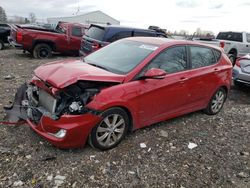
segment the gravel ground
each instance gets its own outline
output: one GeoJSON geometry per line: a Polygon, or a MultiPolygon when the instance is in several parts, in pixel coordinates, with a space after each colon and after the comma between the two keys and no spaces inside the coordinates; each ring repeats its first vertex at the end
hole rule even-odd
{"type": "MultiPolygon", "coordinates": [[[[119,146],[111,150],[103,152],[97,151],[89,147],[71,150],[61,150],[51,145],[34,133],[27,125],[0,125],[0,187],[35,187],[39,188],[46,187],[178,187],[182,188],[197,187],[250,187],[250,101],[250,88],[238,89],[233,86],[223,110],[218,115],[210,116],[197,112],[153,125],[130,134],[119,146]],[[187,148],[189,143],[194,143],[198,146],[192,149],[187,148]],[[141,143],[145,144],[147,148],[140,148],[141,143]]],[[[31,78],[32,72],[36,67],[49,61],[66,58],[61,56],[56,56],[51,60],[35,60],[31,56],[10,48],[0,52],[0,122],[4,119],[4,112],[2,107],[9,104],[13,97],[18,86],[31,78]]]]}

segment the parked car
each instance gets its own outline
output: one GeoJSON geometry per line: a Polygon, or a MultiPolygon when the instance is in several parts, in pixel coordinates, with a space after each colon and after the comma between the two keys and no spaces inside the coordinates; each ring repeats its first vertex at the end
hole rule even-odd
{"type": "Polygon", "coordinates": [[[234,84],[237,86],[241,86],[246,85],[250,86],[250,54],[247,55],[242,57],[236,60],[236,63],[233,69],[233,76],[234,84]]]}
{"type": "Polygon", "coordinates": [[[3,50],[5,46],[6,43],[8,43],[8,37],[10,34],[10,29],[9,25],[5,24],[0,24],[0,50],[3,50]]]}
{"type": "Polygon", "coordinates": [[[196,40],[203,43],[210,44],[222,47],[226,53],[233,64],[234,65],[237,58],[241,57],[249,53],[250,53],[250,33],[244,32],[233,32],[229,31],[227,32],[219,32],[219,33],[216,38],[216,39],[207,40],[201,39],[203,40],[197,39],[196,40]]]}
{"type": "MultiPolygon", "coordinates": [[[[213,115],[218,113],[222,108],[231,84],[232,72],[232,65],[225,53],[219,48],[189,41],[181,41],[151,37],[133,37],[117,41],[87,56],[82,60],[63,60],[46,64],[39,67],[34,71],[35,75],[29,85],[18,91],[19,101],[13,102],[16,108],[21,104],[27,107],[27,121],[33,130],[53,144],[61,148],[78,147],[83,146],[88,139],[90,145],[101,150],[110,149],[118,145],[128,132],[137,129],[168,119],[199,110],[203,110],[208,114],[213,115]],[[27,94],[27,99],[22,98],[27,94]]],[[[6,113],[11,115],[11,111],[6,113]]]]}
{"type": "Polygon", "coordinates": [[[17,48],[30,52],[36,58],[48,58],[52,56],[52,52],[74,55],[79,55],[80,44],[81,42],[81,38],[84,33],[87,26],[81,24],[71,23],[60,22],[55,29],[50,29],[40,26],[28,26],[12,25],[11,34],[9,40],[12,45],[17,48]]]}
{"type": "Polygon", "coordinates": [[[149,29],[141,29],[137,28],[120,26],[114,25],[99,25],[91,24],[88,30],[82,38],[80,53],[81,55],[85,56],[90,53],[95,51],[108,44],[123,38],[140,36],[155,37],[162,37],[167,38],[167,36],[165,30],[158,28],[160,27],[154,26],[150,26],[149,29]]]}

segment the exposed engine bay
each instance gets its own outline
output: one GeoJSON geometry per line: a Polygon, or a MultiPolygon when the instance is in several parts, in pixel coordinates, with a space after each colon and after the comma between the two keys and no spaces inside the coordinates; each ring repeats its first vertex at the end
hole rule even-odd
{"type": "Polygon", "coordinates": [[[47,116],[54,120],[58,120],[63,114],[79,114],[90,113],[99,114],[99,112],[85,107],[95,96],[95,95],[99,93],[101,89],[114,85],[116,83],[107,83],[92,81],[80,81],[58,91],[54,96],[43,89],[38,87],[32,83],[30,84],[23,84],[17,91],[13,105],[9,108],[5,108],[7,116],[9,122],[17,122],[21,120],[26,120],[27,118],[31,120],[35,123],[39,122],[42,116],[47,116]]]}

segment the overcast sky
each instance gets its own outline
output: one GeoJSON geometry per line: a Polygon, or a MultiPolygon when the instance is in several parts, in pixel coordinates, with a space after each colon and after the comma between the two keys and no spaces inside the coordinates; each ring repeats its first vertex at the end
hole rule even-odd
{"type": "Polygon", "coordinates": [[[215,32],[228,30],[239,31],[250,31],[250,26],[249,22],[250,14],[250,0],[104,0],[26,0],[0,0],[0,4],[5,10],[8,16],[19,15],[19,16],[28,17],[29,12],[34,12],[38,18],[46,20],[47,17],[71,16],[77,12],[78,5],[80,8],[79,14],[90,11],[100,10],[120,21],[122,25],[135,26],[145,28],[151,25],[156,25],[172,31],[184,29],[189,31],[190,33],[194,32],[197,28],[201,28],[203,30],[209,30],[215,32]]]}

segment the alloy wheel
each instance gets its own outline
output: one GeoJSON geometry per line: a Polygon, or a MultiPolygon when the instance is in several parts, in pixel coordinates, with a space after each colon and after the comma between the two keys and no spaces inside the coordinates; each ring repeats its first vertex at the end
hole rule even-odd
{"type": "Polygon", "coordinates": [[[219,112],[222,107],[225,100],[225,96],[226,97],[224,92],[222,91],[224,90],[219,90],[214,96],[212,100],[211,106],[211,110],[214,114],[215,113],[219,112]]]}
{"type": "Polygon", "coordinates": [[[119,142],[124,133],[126,126],[124,118],[121,115],[117,114],[111,114],[103,119],[101,123],[99,125],[96,131],[96,137],[98,142],[101,146],[108,147],[114,145],[118,142],[119,142]]]}

